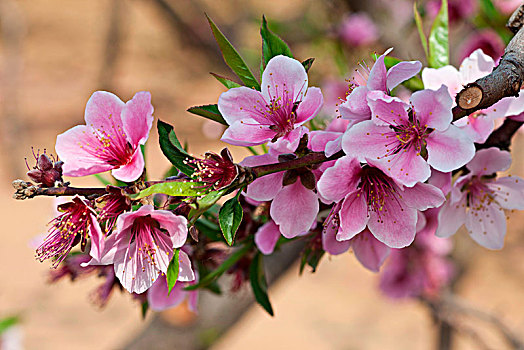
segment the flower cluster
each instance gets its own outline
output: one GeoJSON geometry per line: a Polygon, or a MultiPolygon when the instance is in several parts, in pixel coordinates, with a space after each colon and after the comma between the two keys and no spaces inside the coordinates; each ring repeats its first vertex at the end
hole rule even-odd
{"type": "MultiPolygon", "coordinates": [[[[235,163],[228,148],[196,158],[184,151],[170,124],[158,122],[161,149],[174,166],[161,181],[146,181],[143,148],[153,123],[151,95],[140,91],[127,104],[109,92],[95,92],[86,104],[85,125],[74,127],[57,137],[56,149],[60,161],[36,154],[37,165],[27,174],[37,185],[30,191],[58,195],[76,194],[62,179],[62,175],[75,177],[109,172],[119,181],[91,193],[87,189],[58,207],[60,214],[51,221],[48,235],[36,251],[37,260],[53,259],[53,281],[69,275],[71,279],[96,272],[106,280],[93,294],[99,305],[105,304],[114,287],[119,285],[156,311],[187,301],[190,309],[196,310],[198,287],[217,291],[216,278],[227,272],[233,275],[233,290],[240,290],[249,279],[259,302],[272,313],[267,297],[259,297],[265,290],[261,255],[268,255],[293,238],[306,241],[302,262],[315,268],[324,254],[339,255],[351,249],[362,266],[377,273],[383,265],[380,287],[390,297],[424,297],[438,294],[453,276],[453,268],[447,257],[452,247],[449,238],[464,224],[473,240],[488,249],[502,249],[506,230],[506,210],[524,209],[524,180],[514,176],[497,177],[497,172],[509,169],[512,156],[506,151],[482,145],[493,130],[496,118],[508,117],[521,122],[524,117],[523,97],[510,97],[455,122],[453,117],[454,97],[463,86],[491,72],[495,63],[479,49],[465,59],[459,70],[451,66],[423,69],[419,61],[407,61],[385,66],[390,49],[378,57],[370,69],[363,62],[356,78],[350,79],[336,106],[323,106],[324,97],[319,87],[309,87],[308,65],[282,54],[265,61],[259,89],[234,85],[221,94],[215,107],[202,106],[198,109],[227,124],[221,140],[231,145],[247,147],[255,154],[235,163]],[[403,90],[398,86],[420,74],[425,89],[403,90]],[[313,121],[319,113],[333,113],[323,129],[313,121]],[[232,194],[217,210],[220,197],[232,194]],[[81,252],[72,252],[77,245],[81,252]]],[[[23,182],[16,185],[28,189],[31,184],[23,182]]]]}

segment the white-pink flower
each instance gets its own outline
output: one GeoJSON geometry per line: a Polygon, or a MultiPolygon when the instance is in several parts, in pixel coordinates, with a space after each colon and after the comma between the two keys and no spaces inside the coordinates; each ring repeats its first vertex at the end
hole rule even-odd
{"type": "MultiPolygon", "coordinates": [[[[467,84],[472,82],[491,73],[496,64],[491,57],[483,53],[481,49],[477,49],[468,57],[462,61],[459,70],[450,65],[438,69],[430,68],[425,68],[422,72],[422,78],[425,88],[433,90],[438,90],[442,84],[446,85],[451,96],[455,97],[458,92],[467,84]]],[[[454,123],[465,132],[474,142],[483,143],[494,129],[494,119],[506,116],[513,116],[521,114],[524,110],[524,94],[520,94],[518,98],[512,97],[505,98],[487,109],[475,112],[466,117],[462,118],[454,123]]]]}
{"type": "MultiPolygon", "coordinates": [[[[177,281],[177,282],[169,294],[166,277],[162,274],[147,291],[147,298],[150,308],[155,311],[160,311],[177,306],[185,300],[187,300],[189,309],[194,312],[197,313],[198,295],[198,290],[188,291],[184,290],[185,287],[195,284],[196,280],[189,282],[177,281]]],[[[181,265],[186,260],[184,251],[180,251],[181,256],[180,261],[181,265]],[[181,257],[183,253],[185,256],[181,257]]]]}
{"type": "Polygon", "coordinates": [[[436,235],[440,237],[448,237],[454,234],[464,223],[470,235],[477,243],[489,249],[501,249],[504,244],[504,239],[506,232],[506,217],[504,209],[524,209],[524,180],[516,176],[500,177],[492,177],[496,172],[507,170],[511,164],[511,156],[509,152],[500,150],[496,148],[489,148],[478,151],[474,158],[466,166],[470,172],[460,178],[454,183],[450,197],[442,207],[439,213],[439,224],[436,235]]]}
{"type": "MultiPolygon", "coordinates": [[[[136,211],[122,214],[117,218],[116,231],[108,237],[105,241],[101,241],[99,249],[102,253],[100,259],[94,256],[89,264],[98,265],[105,265],[114,264],[115,273],[121,283],[129,292],[140,294],[147,290],[162,273],[166,273],[175,248],[179,248],[183,246],[186,240],[188,232],[187,227],[187,219],[165,210],[155,210],[152,205],[144,205],[136,211]]],[[[195,279],[189,258],[186,253],[180,251],[180,264],[179,281],[189,282],[195,279]]]]}
{"type": "Polygon", "coordinates": [[[91,97],[87,103],[85,113],[86,125],[75,126],[57,137],[56,148],[57,154],[64,163],[63,168],[64,175],[73,177],[90,175],[111,170],[114,177],[122,181],[129,182],[139,179],[144,167],[144,159],[139,147],[147,141],[153,120],[153,108],[151,104],[151,95],[147,92],[139,92],[127,103],[122,102],[117,96],[109,92],[97,91],[91,97]]]}
{"type": "Polygon", "coordinates": [[[441,191],[433,185],[419,183],[412,187],[404,187],[388,176],[379,168],[380,164],[368,160],[369,165],[362,166],[356,158],[345,156],[336,161],[335,165],[324,172],[317,185],[320,195],[327,200],[337,203],[341,202],[341,206],[335,206],[334,211],[339,208],[338,214],[339,228],[335,238],[339,241],[349,240],[357,235],[367,227],[376,239],[390,247],[395,248],[404,247],[412,243],[416,233],[417,215],[417,210],[423,210],[441,205],[445,199],[441,191]]]}
{"type": "Polygon", "coordinates": [[[355,157],[364,162],[367,158],[383,165],[382,169],[391,177],[406,186],[412,187],[418,182],[425,182],[431,174],[430,166],[442,172],[447,172],[457,169],[467,163],[474,156],[475,150],[473,142],[459,128],[452,124],[451,99],[445,85],[436,91],[430,90],[423,90],[415,92],[410,99],[410,105],[395,97],[391,97],[379,91],[372,91],[367,94],[367,99],[372,112],[372,120],[363,121],[349,128],[345,133],[342,140],[342,148],[348,156],[355,157]]]}
{"type": "Polygon", "coordinates": [[[296,147],[301,136],[304,132],[301,126],[308,121],[316,116],[322,106],[323,100],[322,94],[319,88],[313,87],[308,88],[308,77],[304,67],[299,61],[285,56],[279,55],[269,61],[262,75],[261,92],[248,87],[232,88],[221,95],[218,102],[218,108],[229,126],[222,136],[222,141],[239,146],[255,146],[282,138],[291,144],[291,148],[296,147]]]}

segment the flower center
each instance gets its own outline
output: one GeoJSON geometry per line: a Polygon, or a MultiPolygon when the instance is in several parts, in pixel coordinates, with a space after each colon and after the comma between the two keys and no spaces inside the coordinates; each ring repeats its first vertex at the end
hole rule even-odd
{"type": "Polygon", "coordinates": [[[364,195],[367,202],[368,208],[368,217],[370,211],[375,212],[378,216],[378,220],[382,222],[381,216],[388,213],[387,201],[391,200],[395,201],[401,208],[403,212],[402,206],[399,200],[400,195],[397,186],[379,169],[368,166],[363,166],[360,187],[361,193],[357,196],[364,195]]]}

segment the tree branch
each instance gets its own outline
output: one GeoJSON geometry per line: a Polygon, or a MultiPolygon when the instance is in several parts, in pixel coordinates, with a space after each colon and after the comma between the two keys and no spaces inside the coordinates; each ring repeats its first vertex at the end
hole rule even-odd
{"type": "Polygon", "coordinates": [[[498,66],[490,74],[471,83],[466,85],[463,90],[456,95],[456,102],[457,106],[453,108],[453,119],[457,120],[476,111],[489,107],[505,97],[518,96],[521,89],[524,83],[524,28],[522,27],[524,14],[524,3],[520,8],[515,11],[507,25],[510,29],[516,33],[506,48],[498,66]]]}

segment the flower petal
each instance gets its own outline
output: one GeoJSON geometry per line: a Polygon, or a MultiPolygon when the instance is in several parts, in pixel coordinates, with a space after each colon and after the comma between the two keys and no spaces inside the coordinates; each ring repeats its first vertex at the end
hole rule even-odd
{"type": "Polygon", "coordinates": [[[230,126],[239,121],[252,119],[258,121],[263,120],[264,116],[263,113],[266,109],[267,102],[264,97],[259,91],[243,86],[241,87],[233,88],[221,94],[218,101],[218,109],[226,121],[230,126]]]}
{"type": "Polygon", "coordinates": [[[323,250],[332,255],[339,255],[343,253],[348,251],[351,244],[351,240],[337,241],[336,236],[338,227],[328,224],[328,226],[323,230],[322,235],[322,244],[323,250]]]}
{"type": "Polygon", "coordinates": [[[469,162],[473,157],[475,153],[475,147],[473,143],[464,133],[464,132],[454,125],[450,125],[448,129],[444,131],[434,131],[426,138],[427,144],[428,158],[427,162],[436,169],[443,172],[449,172],[459,168],[469,162]]]}
{"type": "Polygon", "coordinates": [[[365,228],[369,221],[368,210],[368,206],[365,200],[364,196],[362,196],[360,191],[357,190],[349,195],[345,198],[339,213],[340,221],[340,226],[336,238],[340,241],[349,240],[359,233],[365,228]]]}
{"type": "Polygon", "coordinates": [[[109,92],[103,91],[97,91],[92,94],[86,105],[85,114],[85,120],[87,125],[101,132],[112,133],[123,127],[121,116],[122,111],[125,105],[117,96],[109,92]]]}
{"type": "Polygon", "coordinates": [[[391,97],[380,91],[373,91],[368,93],[367,98],[370,109],[372,114],[371,118],[376,125],[387,126],[393,126],[406,124],[408,121],[408,115],[407,110],[409,109],[409,105],[408,105],[400,99],[395,97],[391,97]]]}
{"type": "Polygon", "coordinates": [[[259,125],[254,119],[243,119],[245,120],[236,121],[226,129],[221,139],[221,141],[237,146],[253,146],[263,144],[275,138],[276,132],[270,129],[269,126],[265,126],[259,125]]]}
{"type": "MultiPolygon", "coordinates": [[[[277,173],[271,174],[258,178],[247,186],[246,197],[259,201],[265,201],[272,200],[282,188],[283,171],[277,173]]],[[[276,156],[271,153],[268,153],[263,155],[246,157],[240,164],[243,166],[248,166],[250,167],[260,165],[275,163],[278,161],[276,156]]]]}
{"type": "Polygon", "coordinates": [[[360,173],[361,167],[359,162],[357,159],[345,156],[336,161],[335,165],[327,169],[322,175],[317,184],[317,188],[320,194],[327,200],[334,202],[339,202],[348,194],[355,191],[360,181],[360,173]]]}
{"type": "Polygon", "coordinates": [[[261,252],[266,255],[272,254],[278,240],[281,235],[279,229],[279,228],[273,220],[270,220],[259,228],[255,234],[255,243],[260,251],[261,252]]]}
{"type": "Polygon", "coordinates": [[[424,85],[425,89],[438,90],[443,83],[446,87],[447,86],[449,94],[454,97],[462,88],[462,84],[458,70],[454,67],[449,65],[437,69],[431,68],[424,68],[422,72],[422,78],[424,85]]]}
{"type": "Polygon", "coordinates": [[[486,149],[482,149],[477,152],[473,158],[466,166],[472,173],[478,176],[491,175],[499,171],[503,171],[507,170],[511,166],[512,160],[510,152],[501,150],[496,147],[491,147],[486,149]]]}
{"type": "Polygon", "coordinates": [[[491,118],[486,115],[482,114],[475,114],[464,117],[453,123],[464,131],[467,136],[476,143],[484,143],[493,130],[494,128],[494,122],[491,118]]]}
{"type": "Polygon", "coordinates": [[[386,76],[387,81],[386,85],[388,90],[391,90],[397,86],[401,83],[411,78],[417,74],[421,70],[422,66],[421,62],[417,61],[404,61],[400,62],[389,69],[386,76]]]}
{"type": "Polygon", "coordinates": [[[440,189],[432,185],[424,183],[418,183],[411,188],[407,187],[403,189],[402,198],[407,205],[421,211],[425,210],[429,208],[433,208],[438,207],[444,203],[445,199],[444,195],[440,189]]]}
{"type": "Polygon", "coordinates": [[[472,239],[480,245],[486,248],[494,250],[502,249],[504,245],[504,240],[506,233],[506,217],[502,208],[493,203],[492,204],[483,206],[482,211],[470,209],[466,217],[466,227],[472,239]]]}
{"type": "Polygon", "coordinates": [[[446,201],[441,208],[438,215],[438,226],[435,234],[437,237],[446,238],[451,236],[455,234],[460,227],[465,223],[466,219],[466,193],[461,193],[461,195],[456,202],[446,201]]]}
{"type": "Polygon", "coordinates": [[[391,250],[388,246],[379,241],[373,236],[369,230],[365,230],[351,240],[351,245],[356,257],[361,264],[368,269],[374,272],[378,272],[387,257],[388,257],[391,250]]]}
{"type": "Polygon", "coordinates": [[[140,294],[146,291],[154,282],[158,277],[160,272],[157,268],[143,257],[142,253],[139,252],[135,241],[129,245],[129,248],[125,250],[117,250],[114,261],[115,274],[118,278],[124,288],[131,293],[135,293],[140,294]]]}
{"type": "Polygon", "coordinates": [[[187,238],[188,233],[187,224],[187,220],[184,216],[176,215],[173,212],[165,210],[155,210],[149,215],[154,219],[160,224],[161,228],[165,229],[169,234],[171,241],[171,248],[178,248],[182,247],[185,243],[187,238]]]}
{"type": "Polygon", "coordinates": [[[184,287],[183,283],[177,283],[173,288],[169,294],[168,291],[167,281],[165,276],[160,276],[151,287],[147,290],[147,298],[150,308],[155,311],[161,311],[178,305],[185,299],[188,292],[184,291],[184,287]]]}
{"type": "Polygon", "coordinates": [[[144,169],[145,164],[142,152],[140,148],[137,148],[133,156],[129,162],[125,165],[118,168],[112,170],[112,175],[119,180],[126,182],[131,182],[137,180],[141,175],[144,169]]]}
{"type": "Polygon", "coordinates": [[[512,176],[510,177],[503,177],[495,179],[492,183],[487,183],[488,187],[494,191],[495,198],[500,205],[502,207],[506,209],[513,209],[524,210],[524,181],[521,177],[512,176]]]}
{"type": "Polygon", "coordinates": [[[149,92],[139,92],[134,95],[133,99],[127,102],[122,112],[122,118],[123,128],[129,142],[135,147],[139,144],[145,144],[148,138],[152,125],[154,117],[152,116],[154,109],[151,103],[151,96],[149,92]]]}
{"type": "MultiPolygon", "coordinates": [[[[383,158],[387,151],[386,145],[397,140],[394,133],[389,127],[376,125],[373,121],[370,120],[364,121],[350,127],[344,134],[342,141],[342,147],[347,156],[356,157],[359,161],[363,162],[366,158],[377,159],[383,158]]],[[[395,147],[394,144],[391,148],[395,147]]]]}
{"type": "Polygon", "coordinates": [[[367,87],[371,90],[377,90],[385,92],[387,91],[386,80],[387,72],[386,67],[384,62],[385,56],[392,50],[388,50],[388,51],[379,57],[374,64],[370,72],[367,82],[367,87]]]}
{"type": "Polygon", "coordinates": [[[417,217],[417,210],[409,207],[397,199],[390,196],[385,199],[383,208],[380,212],[370,211],[370,215],[368,227],[372,234],[381,242],[392,248],[402,248],[411,244],[415,238],[417,217]]]}
{"type": "Polygon", "coordinates": [[[338,108],[341,118],[352,121],[353,123],[357,123],[371,118],[371,112],[367,100],[367,95],[369,91],[368,86],[359,86],[354,89],[347,97],[345,102],[341,103],[338,108]]]}
{"type": "Polygon", "coordinates": [[[316,87],[309,87],[305,96],[301,103],[299,105],[296,112],[297,118],[295,124],[302,124],[313,118],[317,115],[323,104],[323,96],[320,88],[316,87]]]}
{"type": "Polygon", "coordinates": [[[268,63],[262,75],[261,91],[268,102],[273,98],[288,96],[291,101],[294,102],[303,100],[305,94],[308,86],[308,77],[304,67],[300,62],[292,58],[281,55],[279,55],[272,58],[268,63]]]}
{"type": "Polygon", "coordinates": [[[319,204],[317,195],[312,191],[305,188],[300,181],[296,181],[294,184],[286,186],[278,193],[271,204],[270,213],[271,217],[279,227],[283,236],[287,238],[293,238],[304,232],[308,231],[315,222],[319,209],[319,204]]]}
{"type": "Polygon", "coordinates": [[[483,53],[482,49],[477,49],[466,58],[462,62],[460,66],[459,71],[461,78],[463,84],[470,83],[491,73],[494,67],[495,67],[495,63],[491,57],[483,53]]]}
{"type": "Polygon", "coordinates": [[[178,279],[176,280],[183,282],[190,282],[195,280],[195,274],[193,271],[191,261],[186,253],[182,250],[180,250],[179,253],[179,272],[178,279]]]}
{"type": "Polygon", "coordinates": [[[416,113],[415,117],[421,125],[441,131],[443,131],[447,129],[451,122],[453,117],[451,109],[453,104],[453,101],[445,85],[443,85],[436,91],[427,89],[418,91],[412,94],[410,100],[416,113]]]}

